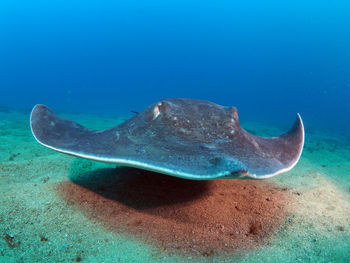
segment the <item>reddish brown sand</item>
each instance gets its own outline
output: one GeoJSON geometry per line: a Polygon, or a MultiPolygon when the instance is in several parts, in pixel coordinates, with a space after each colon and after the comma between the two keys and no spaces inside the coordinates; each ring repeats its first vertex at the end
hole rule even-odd
{"type": "Polygon", "coordinates": [[[112,231],[125,231],[130,234],[170,252],[177,251],[182,253],[199,254],[209,256],[218,252],[223,253],[254,247],[260,243],[264,237],[270,236],[284,221],[292,197],[286,189],[282,189],[267,181],[237,180],[191,181],[135,169],[120,168],[100,170],[57,185],[59,193],[69,204],[79,208],[88,217],[99,222],[112,231]]]}

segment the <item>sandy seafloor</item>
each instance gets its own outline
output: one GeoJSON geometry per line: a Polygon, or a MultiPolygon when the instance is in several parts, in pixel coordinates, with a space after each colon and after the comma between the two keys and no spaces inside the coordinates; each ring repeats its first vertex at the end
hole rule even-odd
{"type": "MultiPolygon", "coordinates": [[[[84,160],[55,152],[40,145],[34,140],[29,127],[29,113],[2,108],[0,112],[0,240],[0,262],[188,262],[350,262],[350,135],[325,132],[306,126],[306,139],[304,151],[298,165],[289,172],[270,179],[271,183],[287,188],[293,199],[288,215],[279,228],[256,247],[234,251],[227,254],[216,253],[201,255],[169,252],[142,240],[129,233],[112,231],[99,222],[88,217],[83,211],[65,201],[56,191],[57,184],[70,181],[72,173],[99,171],[103,168],[113,168],[113,165],[84,160]]],[[[74,114],[63,114],[63,116],[74,120],[90,128],[109,128],[122,121],[120,117],[74,114]]],[[[286,131],[276,127],[265,127],[260,124],[243,122],[242,126],[254,131],[259,135],[277,135],[286,131]]]]}

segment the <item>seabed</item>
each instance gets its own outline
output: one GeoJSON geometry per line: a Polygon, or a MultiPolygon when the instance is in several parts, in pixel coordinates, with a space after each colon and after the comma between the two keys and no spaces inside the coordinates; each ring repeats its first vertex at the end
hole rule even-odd
{"type": "MultiPolygon", "coordinates": [[[[304,151],[297,166],[289,172],[264,181],[244,180],[219,180],[207,182],[193,182],[134,169],[129,169],[81,159],[58,153],[42,146],[35,141],[29,127],[29,112],[0,108],[0,206],[0,262],[244,262],[349,262],[350,254],[350,137],[346,134],[338,134],[306,127],[306,138],[304,151]]],[[[60,114],[93,129],[110,128],[124,120],[118,117],[75,114],[60,114]]],[[[277,128],[243,122],[242,126],[259,134],[275,136],[285,132],[277,128]]]]}

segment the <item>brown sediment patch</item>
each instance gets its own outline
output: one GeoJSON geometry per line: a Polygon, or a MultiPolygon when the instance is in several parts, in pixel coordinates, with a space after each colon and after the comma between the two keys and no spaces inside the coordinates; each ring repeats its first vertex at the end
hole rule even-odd
{"type": "Polygon", "coordinates": [[[110,230],[117,231],[125,231],[170,252],[175,251],[210,256],[218,252],[231,252],[256,246],[267,236],[274,232],[284,220],[292,197],[289,192],[267,181],[234,180],[192,181],[136,169],[120,168],[98,170],[83,178],[58,184],[58,192],[68,203],[81,209],[86,216],[101,223],[110,230]]]}

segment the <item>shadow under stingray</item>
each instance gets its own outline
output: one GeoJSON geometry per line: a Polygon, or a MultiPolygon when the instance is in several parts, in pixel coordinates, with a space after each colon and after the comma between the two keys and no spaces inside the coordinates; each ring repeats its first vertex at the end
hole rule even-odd
{"type": "Polygon", "coordinates": [[[267,181],[233,180],[192,181],[138,169],[118,167],[114,169],[100,169],[88,172],[81,172],[70,177],[71,181],[60,183],[57,188],[60,195],[67,203],[80,209],[87,217],[100,223],[110,230],[118,232],[122,231],[138,237],[144,241],[168,251],[176,251],[207,256],[217,253],[231,252],[256,246],[266,237],[271,235],[283,223],[288,210],[288,205],[292,198],[286,188],[282,189],[267,181]]]}

